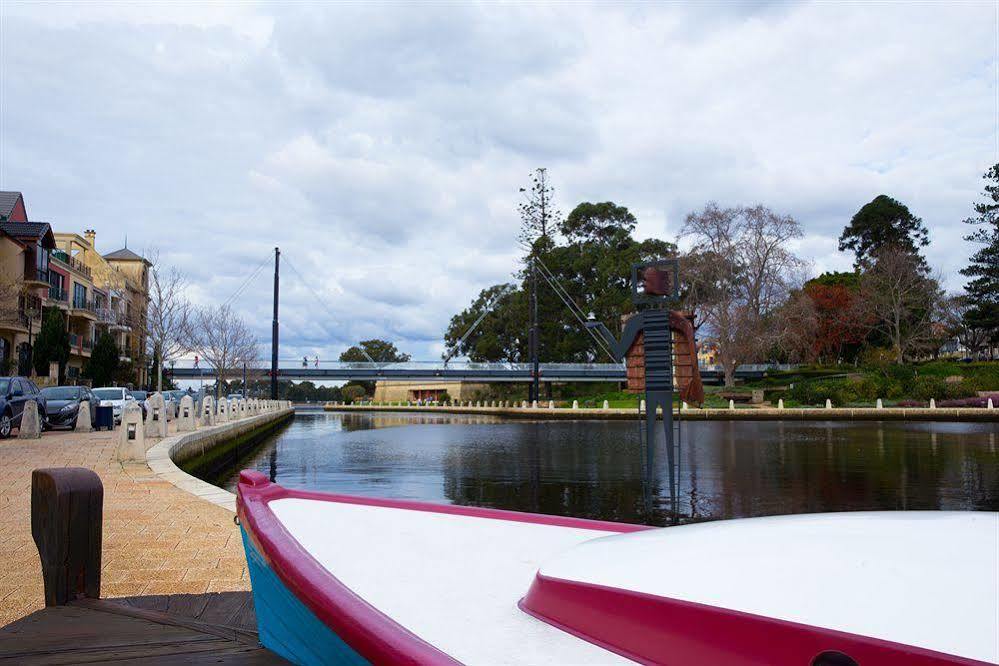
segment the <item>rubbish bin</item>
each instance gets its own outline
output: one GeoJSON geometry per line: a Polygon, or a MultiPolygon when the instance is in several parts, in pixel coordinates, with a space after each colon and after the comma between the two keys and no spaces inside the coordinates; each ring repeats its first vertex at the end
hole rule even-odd
{"type": "Polygon", "coordinates": [[[98,406],[96,409],[96,430],[100,430],[105,427],[108,430],[113,430],[114,425],[113,406],[98,406]]]}

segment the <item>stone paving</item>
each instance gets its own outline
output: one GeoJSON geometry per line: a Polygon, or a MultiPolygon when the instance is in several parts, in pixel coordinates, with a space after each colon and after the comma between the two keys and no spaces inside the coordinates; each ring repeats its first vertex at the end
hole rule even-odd
{"type": "Polygon", "coordinates": [[[30,494],[31,472],[34,468],[72,466],[91,468],[101,477],[104,487],[102,574],[101,596],[110,597],[250,590],[238,526],[234,525],[232,512],[182,490],[153,474],[145,464],[123,466],[115,460],[116,442],[112,433],[106,431],[83,434],[68,432],[46,432],[41,439],[0,439],[0,627],[45,606],[39,559],[30,531],[30,494]]]}

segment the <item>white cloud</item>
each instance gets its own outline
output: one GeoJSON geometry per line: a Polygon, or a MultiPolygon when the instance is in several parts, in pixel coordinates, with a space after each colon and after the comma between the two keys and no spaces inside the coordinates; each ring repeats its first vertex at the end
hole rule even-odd
{"type": "MultiPolygon", "coordinates": [[[[31,216],[66,230],[97,229],[101,249],[154,246],[193,277],[192,298],[203,303],[225,300],[279,244],[284,254],[282,317],[284,355],[333,357],[352,340],[386,336],[417,358],[437,358],[446,321],[479,291],[517,271],[517,192],[534,166],[549,166],[563,212],[582,200],[614,200],[637,212],[639,236],[674,236],[685,214],[712,199],[728,205],[761,202],[798,217],[807,232],[799,247],[817,270],[843,269],[852,263],[835,249],[839,232],[859,206],[883,192],[899,198],[926,221],[931,233],[930,261],[944,270],[952,289],[962,283],[956,272],[969,252],[959,224],[980,192],[980,175],[996,156],[996,20],[993,4],[702,3],[687,5],[363,5],[179,3],[38,4],[6,1],[0,8],[3,105],[0,187],[24,191],[31,216]]],[[[269,336],[271,271],[266,265],[236,302],[263,340],[269,336]]]]}

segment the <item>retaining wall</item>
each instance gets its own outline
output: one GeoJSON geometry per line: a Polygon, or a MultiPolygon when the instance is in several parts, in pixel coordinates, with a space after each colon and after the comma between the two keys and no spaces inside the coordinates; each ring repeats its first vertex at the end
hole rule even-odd
{"type": "Polygon", "coordinates": [[[183,490],[235,512],[235,494],[201,480],[183,471],[177,464],[197,458],[220,457],[249,437],[258,436],[276,428],[294,416],[295,410],[289,407],[218,425],[202,427],[195,431],[177,434],[163,439],[145,452],[147,465],[156,475],[183,490]]]}
{"type": "MultiPolygon", "coordinates": [[[[687,420],[749,420],[772,421],[778,420],[797,421],[805,420],[824,421],[832,420],[851,421],[946,421],[969,422],[999,422],[999,409],[975,408],[835,408],[787,408],[685,409],[680,412],[674,409],[674,416],[687,420]]],[[[325,405],[325,411],[366,412],[419,412],[491,415],[513,418],[565,420],[634,420],[637,414],[637,408],[623,409],[564,408],[478,407],[352,405],[325,405]]]]}

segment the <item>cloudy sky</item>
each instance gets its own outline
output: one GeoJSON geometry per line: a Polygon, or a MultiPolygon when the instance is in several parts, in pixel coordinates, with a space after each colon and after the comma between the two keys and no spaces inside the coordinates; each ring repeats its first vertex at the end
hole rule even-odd
{"type": "MultiPolygon", "coordinates": [[[[65,231],[96,230],[99,250],[158,248],[161,261],[181,267],[192,279],[191,298],[205,304],[227,300],[279,244],[286,260],[282,283],[283,357],[315,356],[331,360],[351,341],[374,336],[390,339],[418,359],[438,358],[446,321],[482,288],[507,279],[517,266],[518,189],[536,166],[548,167],[564,212],[580,201],[614,200],[639,216],[638,236],[674,237],[685,214],[711,200],[727,205],[762,203],[798,218],[807,233],[799,248],[817,272],[851,265],[835,248],[841,228],[861,205],[882,192],[903,200],[930,228],[929,258],[956,290],[969,247],[960,239],[986,167],[999,160],[998,4],[994,2],[598,4],[367,4],[26,3],[0,1],[0,189],[24,191],[30,217],[65,231]]],[[[271,270],[264,265],[234,303],[264,339],[269,338],[271,270]]]]}

